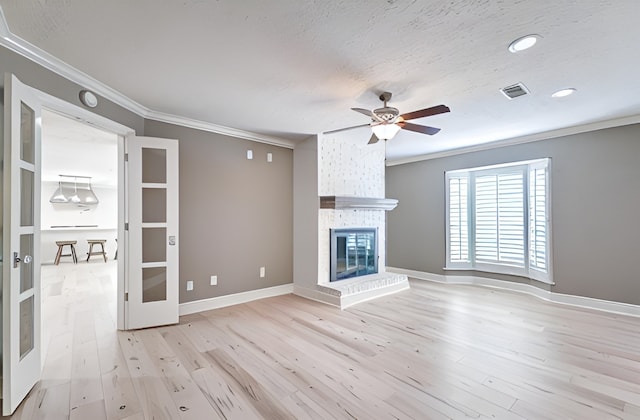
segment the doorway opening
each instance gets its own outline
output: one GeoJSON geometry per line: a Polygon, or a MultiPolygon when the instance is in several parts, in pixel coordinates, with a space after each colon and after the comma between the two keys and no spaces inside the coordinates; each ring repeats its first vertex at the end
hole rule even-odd
{"type": "Polygon", "coordinates": [[[118,134],[97,128],[78,120],[43,108],[42,114],[41,195],[41,220],[40,243],[41,269],[43,362],[50,349],[54,352],[66,348],[68,340],[82,330],[97,336],[102,332],[114,332],[117,328],[117,289],[118,277],[117,254],[119,216],[118,167],[118,134]],[[101,246],[90,246],[91,241],[104,241],[101,246]],[[93,193],[90,200],[83,199],[86,195],[87,189],[93,193]],[[97,254],[104,249],[105,255],[97,254]]]}

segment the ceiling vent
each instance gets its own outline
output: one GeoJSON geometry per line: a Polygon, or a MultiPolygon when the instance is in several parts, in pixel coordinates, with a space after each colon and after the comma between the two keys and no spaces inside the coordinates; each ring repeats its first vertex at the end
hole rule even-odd
{"type": "Polygon", "coordinates": [[[513,99],[530,93],[524,84],[519,83],[513,85],[507,86],[499,90],[509,99],[513,99]]]}

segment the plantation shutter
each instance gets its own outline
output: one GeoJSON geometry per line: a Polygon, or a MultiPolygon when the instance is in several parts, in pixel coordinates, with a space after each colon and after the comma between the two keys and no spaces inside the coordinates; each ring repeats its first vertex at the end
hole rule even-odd
{"type": "Polygon", "coordinates": [[[448,223],[449,227],[448,234],[449,243],[448,248],[449,256],[448,261],[452,263],[470,263],[469,250],[468,202],[468,190],[469,178],[467,174],[462,174],[448,179],[448,187],[449,191],[448,196],[449,200],[448,209],[448,223]]]}
{"type": "Polygon", "coordinates": [[[477,173],[475,179],[475,255],[477,263],[502,264],[520,267],[524,267],[525,250],[525,233],[524,214],[525,210],[524,193],[524,169],[520,167],[487,174],[477,173]]]}
{"type": "Polygon", "coordinates": [[[548,175],[548,170],[547,161],[530,166],[529,175],[529,267],[533,273],[538,272],[545,278],[548,271],[548,251],[547,247],[548,239],[548,187],[547,183],[548,175]]]}

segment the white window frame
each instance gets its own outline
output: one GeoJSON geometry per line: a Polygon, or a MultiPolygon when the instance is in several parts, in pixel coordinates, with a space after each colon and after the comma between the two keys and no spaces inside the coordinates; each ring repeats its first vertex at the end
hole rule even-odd
{"type": "Polygon", "coordinates": [[[553,285],[551,214],[551,158],[544,158],[503,164],[449,171],[445,171],[445,197],[446,261],[445,270],[462,270],[477,271],[520,276],[553,285]],[[524,173],[523,188],[524,201],[523,208],[524,228],[523,232],[524,248],[524,260],[522,266],[514,264],[477,262],[475,252],[476,229],[475,222],[475,177],[480,175],[504,173],[518,168],[524,173]],[[530,212],[532,199],[529,189],[531,171],[545,169],[544,202],[544,214],[546,218],[546,224],[544,228],[545,238],[546,270],[531,266],[530,257],[530,212]],[[451,218],[450,209],[450,179],[467,178],[467,212],[466,216],[467,224],[467,259],[463,261],[458,260],[452,261],[451,249],[452,243],[450,222],[451,218]]]}

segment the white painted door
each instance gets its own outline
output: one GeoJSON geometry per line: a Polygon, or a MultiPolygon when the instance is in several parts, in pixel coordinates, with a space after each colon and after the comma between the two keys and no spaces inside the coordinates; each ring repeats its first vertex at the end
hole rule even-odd
{"type": "Polygon", "coordinates": [[[23,84],[13,75],[5,73],[4,88],[4,102],[3,205],[3,273],[2,294],[3,316],[2,349],[3,353],[2,402],[3,415],[12,414],[41,376],[40,262],[39,254],[40,208],[40,177],[41,105],[33,89],[23,84]]]}
{"type": "Polygon", "coordinates": [[[125,304],[125,329],[133,329],[178,323],[179,285],[178,254],[179,245],[178,226],[178,140],[132,136],[127,138],[126,151],[128,156],[126,169],[127,185],[127,221],[128,225],[127,238],[127,300],[125,304]]]}

